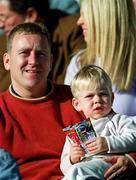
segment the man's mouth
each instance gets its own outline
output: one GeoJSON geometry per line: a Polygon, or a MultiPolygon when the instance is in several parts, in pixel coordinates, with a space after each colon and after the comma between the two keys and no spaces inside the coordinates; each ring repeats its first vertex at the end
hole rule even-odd
{"type": "Polygon", "coordinates": [[[27,73],[35,73],[33,74],[38,73],[41,71],[37,70],[26,70],[27,73]]]}

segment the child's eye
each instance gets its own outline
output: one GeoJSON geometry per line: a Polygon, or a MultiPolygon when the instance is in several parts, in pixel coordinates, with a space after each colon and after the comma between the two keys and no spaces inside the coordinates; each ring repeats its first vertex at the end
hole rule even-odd
{"type": "Polygon", "coordinates": [[[90,94],[85,97],[87,98],[93,98],[94,95],[92,94],[90,94]]]}
{"type": "Polygon", "coordinates": [[[108,96],[109,94],[105,92],[101,92],[100,95],[103,96],[108,96]]]}

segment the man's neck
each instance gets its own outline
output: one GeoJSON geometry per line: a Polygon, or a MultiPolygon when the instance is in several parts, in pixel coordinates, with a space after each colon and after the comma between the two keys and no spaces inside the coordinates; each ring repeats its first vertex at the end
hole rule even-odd
{"type": "Polygon", "coordinates": [[[20,91],[16,91],[18,90],[13,86],[15,85],[11,85],[11,92],[16,96],[23,98],[32,99],[36,98],[40,98],[47,95],[51,91],[52,85],[51,87],[51,82],[49,81],[48,81],[46,86],[45,84],[45,87],[40,90],[38,87],[38,91],[34,92],[32,91],[34,90],[28,90],[24,89],[26,90],[21,89],[20,91]]]}

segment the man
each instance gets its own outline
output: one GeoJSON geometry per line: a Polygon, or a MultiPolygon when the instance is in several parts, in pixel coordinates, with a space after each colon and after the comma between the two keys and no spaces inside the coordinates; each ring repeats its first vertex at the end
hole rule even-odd
{"type": "Polygon", "coordinates": [[[33,23],[25,23],[17,26],[12,30],[8,37],[7,44],[7,53],[4,54],[4,65],[6,70],[10,71],[12,85],[11,83],[10,89],[1,95],[0,100],[0,148],[3,148],[11,153],[16,159],[22,179],[37,180],[55,180],[60,179],[62,174],[59,169],[60,156],[65,137],[62,129],[69,124],[79,121],[81,117],[73,108],[71,104],[71,94],[68,86],[62,85],[55,85],[47,78],[52,66],[52,59],[51,50],[48,33],[45,28],[33,23]]]}
{"type": "MultiPolygon", "coordinates": [[[[81,48],[85,47],[84,46],[84,41],[83,39],[81,30],[76,24],[79,14],[68,15],[58,10],[49,10],[48,1],[38,0],[0,0],[0,27],[4,29],[6,35],[9,36],[8,35],[13,27],[18,24],[25,22],[29,22],[44,23],[47,27],[49,31],[51,37],[52,45],[53,61],[52,70],[50,74],[50,76],[54,82],[59,83],[57,84],[63,83],[65,72],[70,60],[70,56],[81,48]]],[[[9,77],[9,74],[7,79],[7,73],[2,69],[4,69],[2,59],[4,49],[3,51],[0,51],[0,70],[1,68],[0,75],[0,91],[3,91],[7,89],[10,83],[9,77]]],[[[4,46],[4,43],[2,43],[2,46],[4,46]]]]}

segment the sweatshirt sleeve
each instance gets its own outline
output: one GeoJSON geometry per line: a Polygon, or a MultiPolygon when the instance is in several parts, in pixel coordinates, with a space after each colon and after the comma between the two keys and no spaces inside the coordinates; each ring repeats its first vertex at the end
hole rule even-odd
{"type": "Polygon", "coordinates": [[[107,141],[109,149],[109,152],[107,153],[123,153],[132,151],[136,151],[136,116],[132,117],[129,117],[125,115],[121,115],[117,114],[114,116],[113,116],[112,120],[107,123],[108,128],[110,132],[110,135],[105,137],[107,141]]]}
{"type": "Polygon", "coordinates": [[[136,153],[131,153],[129,154],[125,154],[125,156],[127,156],[134,165],[136,168],[136,153]]]}
{"type": "Polygon", "coordinates": [[[128,154],[130,155],[128,156],[131,156],[135,161],[136,163],[136,152],[132,152],[128,154]]]}
{"type": "Polygon", "coordinates": [[[70,150],[71,144],[68,137],[66,137],[66,139],[63,149],[61,157],[60,168],[63,174],[65,175],[72,165],[69,158],[70,154],[70,150]]]}

